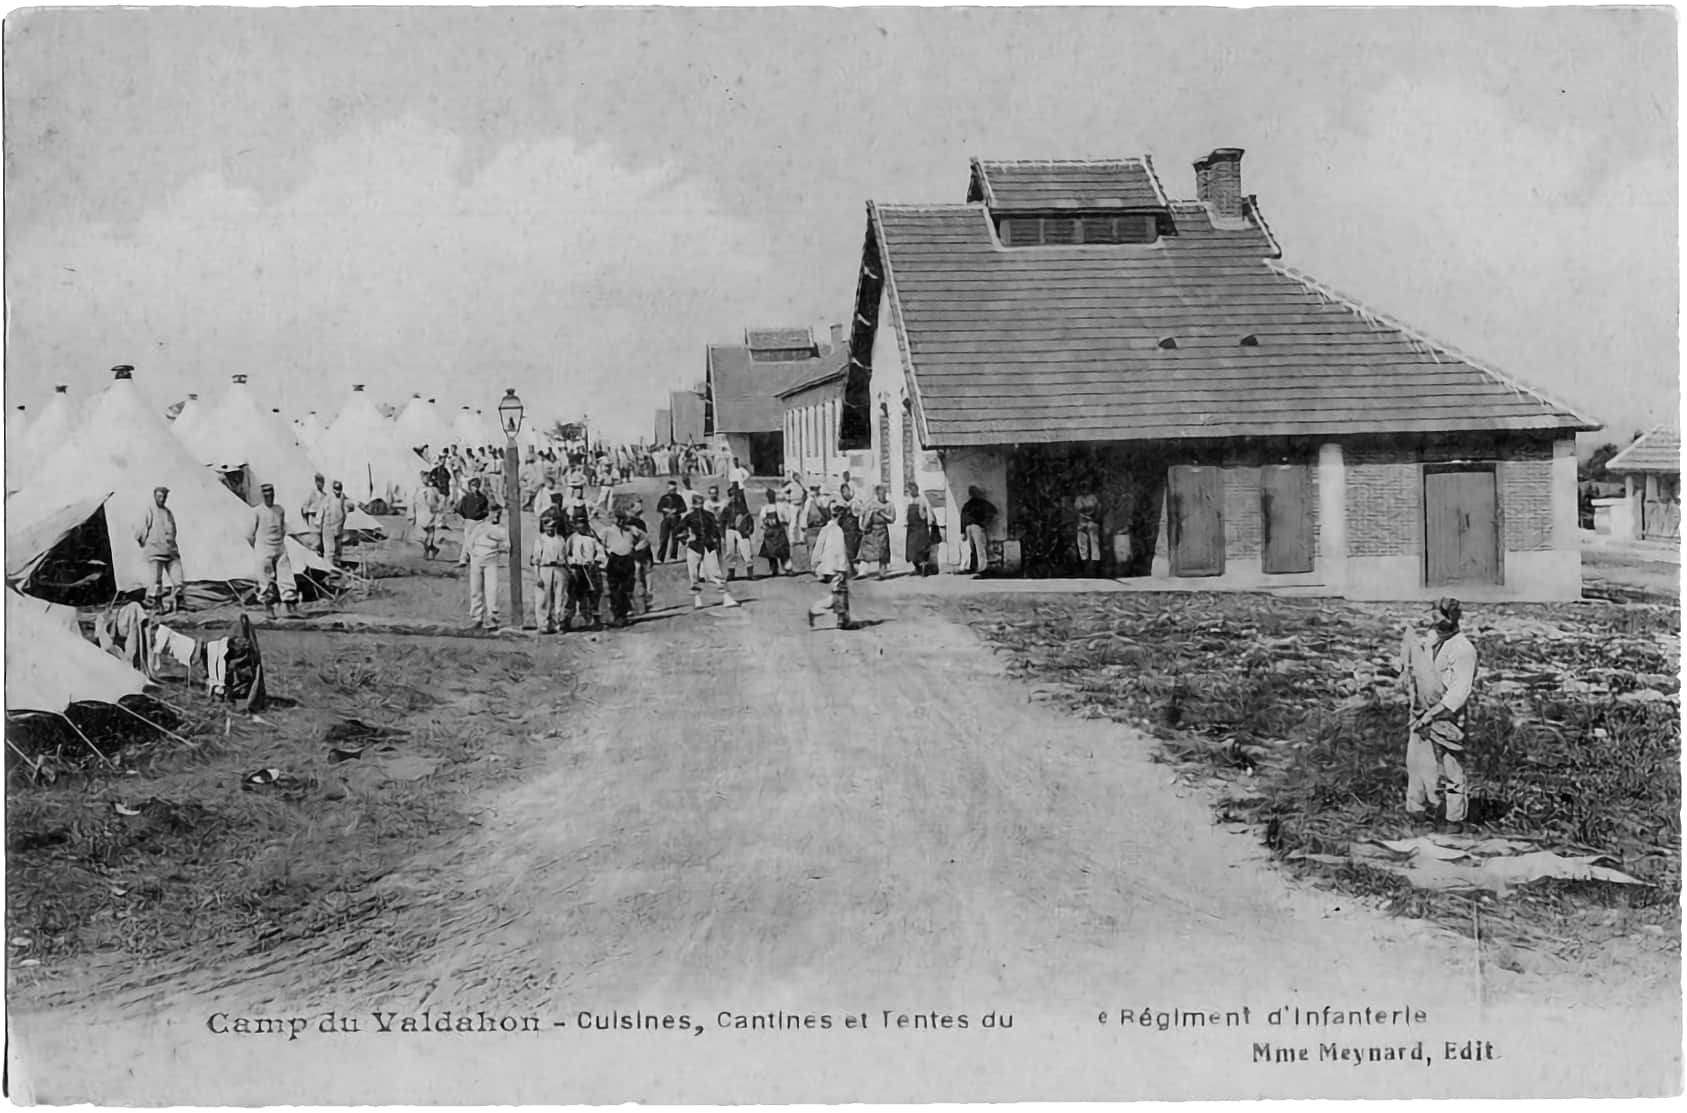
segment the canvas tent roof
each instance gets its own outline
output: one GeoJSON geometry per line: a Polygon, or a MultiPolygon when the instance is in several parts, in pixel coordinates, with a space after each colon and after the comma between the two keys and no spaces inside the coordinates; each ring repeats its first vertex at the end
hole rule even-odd
{"type": "Polygon", "coordinates": [[[457,439],[451,427],[440,414],[436,403],[417,394],[409,402],[396,420],[397,427],[403,434],[407,443],[412,449],[426,445],[434,454],[457,439]]]}
{"type": "MultiPolygon", "coordinates": [[[[185,579],[190,582],[251,581],[255,576],[255,557],[245,538],[252,511],[195,458],[172,433],[165,418],[143,398],[131,377],[120,377],[90,403],[82,426],[43,463],[40,473],[53,479],[31,484],[7,500],[6,512],[26,520],[37,520],[75,500],[111,493],[105,508],[111,536],[116,581],[119,592],[151,587],[154,580],[134,539],[152,503],[154,486],[170,487],[169,504],[176,518],[185,579]]],[[[288,549],[297,574],[308,568],[329,569],[325,561],[294,543],[288,549]]]]}
{"type": "Polygon", "coordinates": [[[27,432],[31,419],[25,406],[19,405],[7,410],[5,426],[5,438],[6,462],[8,469],[15,469],[20,458],[18,451],[23,437],[27,432]]]}
{"type": "Polygon", "coordinates": [[[66,388],[61,386],[57,389],[41,412],[19,437],[15,450],[9,441],[7,447],[7,490],[19,490],[33,476],[41,473],[40,464],[74,432],[81,419],[81,407],[71,400],[66,388]]]}
{"type": "Polygon", "coordinates": [[[77,606],[106,606],[118,593],[113,565],[112,543],[104,508],[108,493],[73,500],[26,519],[9,505],[6,520],[6,580],[9,586],[45,606],[58,605],[60,610],[69,612],[69,623],[73,625],[77,606]]]}
{"type": "Polygon", "coordinates": [[[486,421],[483,413],[464,405],[451,425],[459,443],[467,447],[482,447],[503,442],[503,436],[500,430],[486,421]]]}
{"type": "Polygon", "coordinates": [[[355,388],[339,416],[318,442],[316,452],[331,480],[340,479],[349,498],[362,502],[377,498],[391,502],[400,494],[412,491],[419,484],[419,474],[426,464],[405,442],[406,438],[394,423],[385,419],[361,387],[355,388]]]}
{"type": "MultiPolygon", "coordinates": [[[[288,513],[289,527],[295,536],[305,531],[300,507],[312,491],[316,473],[328,474],[298,443],[290,428],[274,413],[264,409],[255,398],[244,374],[236,378],[205,420],[207,435],[201,438],[204,462],[218,468],[245,467],[250,476],[247,501],[254,506],[261,502],[259,486],[266,483],[275,486],[276,500],[288,513]]],[[[347,518],[347,531],[380,531],[380,523],[361,511],[355,511],[347,518]]]]}
{"type": "Polygon", "coordinates": [[[146,681],[140,673],[103,651],[49,615],[44,608],[7,589],[5,602],[7,671],[5,687],[5,708],[8,713],[27,711],[62,714],[73,702],[89,701],[116,703],[124,696],[142,694],[146,681]]]}
{"type": "Polygon", "coordinates": [[[315,455],[326,427],[315,411],[310,411],[306,416],[291,423],[297,440],[305,449],[315,455]]]}
{"type": "Polygon", "coordinates": [[[219,439],[214,420],[214,404],[201,399],[196,395],[191,395],[183,404],[181,409],[170,423],[170,429],[195,458],[206,464],[216,464],[213,458],[219,455],[219,439]]]}

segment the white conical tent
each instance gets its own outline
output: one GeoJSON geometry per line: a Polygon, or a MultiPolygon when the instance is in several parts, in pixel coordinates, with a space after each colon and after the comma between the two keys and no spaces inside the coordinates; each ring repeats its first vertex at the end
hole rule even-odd
{"type": "Polygon", "coordinates": [[[30,419],[26,405],[19,404],[6,412],[5,435],[9,449],[16,444],[26,431],[30,419]]]}
{"type": "Polygon", "coordinates": [[[208,419],[210,407],[201,401],[197,392],[188,395],[181,408],[170,422],[171,431],[196,455],[200,454],[203,438],[209,431],[208,419]]]}
{"type": "MultiPolygon", "coordinates": [[[[201,461],[216,468],[244,466],[248,473],[247,500],[254,506],[260,502],[260,485],[271,484],[275,489],[277,503],[287,511],[289,528],[296,537],[306,531],[301,507],[314,488],[314,475],[328,473],[301,447],[279,415],[262,407],[252,393],[246,375],[236,375],[225,393],[208,416],[206,426],[215,430],[204,439],[208,454],[201,461]]],[[[345,528],[352,531],[380,532],[381,524],[361,511],[352,511],[345,528]]]]}
{"type": "Polygon", "coordinates": [[[348,497],[362,503],[377,498],[393,503],[399,495],[413,491],[426,464],[405,442],[406,438],[394,423],[385,419],[360,386],[355,386],[345,408],[317,444],[317,454],[330,473],[328,478],[340,480],[348,497]]]}
{"type": "Polygon", "coordinates": [[[504,438],[497,428],[487,423],[482,412],[465,405],[459,411],[451,427],[459,444],[466,448],[483,448],[493,444],[501,444],[504,438]]]}
{"type": "Polygon", "coordinates": [[[9,441],[7,448],[7,487],[9,491],[22,489],[33,476],[40,474],[41,465],[75,430],[81,419],[80,407],[70,399],[67,386],[60,385],[36,419],[29,424],[20,437],[14,450],[9,441]]]}
{"type": "MultiPolygon", "coordinates": [[[[41,478],[7,500],[6,513],[35,521],[76,500],[112,492],[105,508],[112,544],[115,579],[119,592],[152,587],[154,578],[135,538],[153,501],[154,486],[170,487],[168,506],[175,514],[184,575],[189,583],[231,583],[256,579],[256,559],[246,537],[252,511],[191,454],[173,434],[166,419],[144,399],[126,369],[119,369],[117,379],[89,405],[80,427],[38,470],[41,478]]],[[[296,574],[310,568],[328,570],[329,564],[292,542],[288,548],[296,574]]]]}
{"type": "Polygon", "coordinates": [[[316,411],[312,410],[304,417],[293,422],[295,436],[300,445],[315,456],[318,447],[326,427],[316,411]]]}
{"type": "Polygon", "coordinates": [[[408,445],[413,448],[425,445],[435,454],[457,440],[454,432],[439,415],[437,408],[432,399],[424,399],[418,394],[413,396],[395,423],[408,445]]]}
{"type": "Polygon", "coordinates": [[[140,673],[81,637],[80,633],[55,620],[42,608],[7,588],[5,606],[6,679],[4,696],[6,712],[36,712],[61,714],[77,701],[117,702],[125,696],[142,694],[147,680],[140,673]]]}
{"type": "Polygon", "coordinates": [[[5,446],[6,486],[8,490],[21,487],[23,480],[19,472],[22,459],[21,444],[31,419],[26,407],[21,404],[7,411],[5,429],[5,446]]]}

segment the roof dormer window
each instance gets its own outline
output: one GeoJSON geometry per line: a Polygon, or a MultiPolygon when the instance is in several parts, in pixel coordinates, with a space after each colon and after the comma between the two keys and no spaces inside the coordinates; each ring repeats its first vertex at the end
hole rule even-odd
{"type": "Polygon", "coordinates": [[[1177,340],[1174,336],[1167,336],[1160,339],[1157,346],[1163,350],[1176,350],[1179,346],[1177,340]]]}
{"type": "Polygon", "coordinates": [[[996,224],[1001,243],[1008,247],[1150,244],[1157,240],[1160,233],[1156,214],[1103,214],[1091,213],[1048,215],[1016,213],[997,217],[996,224]]]}
{"type": "Polygon", "coordinates": [[[1239,341],[1239,345],[1245,347],[1258,347],[1260,343],[1258,336],[1250,333],[1241,337],[1239,341]]]}

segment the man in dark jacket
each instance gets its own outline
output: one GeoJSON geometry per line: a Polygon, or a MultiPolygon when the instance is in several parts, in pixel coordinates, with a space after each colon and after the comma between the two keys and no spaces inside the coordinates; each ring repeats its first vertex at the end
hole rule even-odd
{"type": "Polygon", "coordinates": [[[468,490],[459,502],[456,509],[464,524],[464,535],[458,563],[458,567],[466,567],[475,531],[487,518],[490,507],[490,502],[482,491],[480,478],[476,477],[468,480],[468,490]]]}
{"type": "Polygon", "coordinates": [[[739,605],[729,594],[720,568],[719,553],[722,535],[718,518],[705,505],[702,494],[693,494],[692,508],[681,521],[681,528],[684,534],[690,588],[694,601],[694,609],[703,609],[702,593],[705,580],[720,587],[723,607],[735,607],[739,605]]]}
{"type": "Polygon", "coordinates": [[[984,498],[983,488],[970,486],[968,500],[963,504],[960,514],[960,526],[972,552],[972,571],[975,575],[987,572],[989,567],[987,532],[997,513],[997,509],[984,498]]]}
{"type": "Polygon", "coordinates": [[[660,530],[656,558],[662,564],[679,557],[679,523],[687,512],[686,499],[679,493],[677,483],[671,479],[667,485],[667,491],[659,498],[657,506],[660,516],[660,530]]]}

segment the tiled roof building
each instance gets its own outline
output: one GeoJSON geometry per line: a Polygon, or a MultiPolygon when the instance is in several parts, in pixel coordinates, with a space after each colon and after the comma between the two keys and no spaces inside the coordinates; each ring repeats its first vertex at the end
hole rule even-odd
{"type": "Polygon", "coordinates": [[[869,202],[841,430],[844,449],[869,448],[894,491],[914,477],[949,501],[965,498],[970,474],[1008,505],[995,528],[1003,562],[1033,571],[1073,567],[1070,503],[1074,486],[1099,489],[1113,516],[1107,570],[1400,595],[1468,584],[1483,592],[1533,595],[1579,593],[1579,560],[1574,549],[1573,434],[1598,424],[1555,399],[1287,266],[1256,199],[1241,190],[1241,150],[1221,147],[1195,164],[1195,199],[1170,200],[1149,158],[1072,162],[973,162],[966,204],[908,205],[869,202]],[[1454,518],[1484,519],[1480,529],[1444,533],[1454,518]]]}

